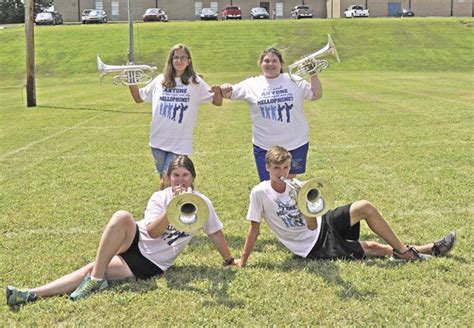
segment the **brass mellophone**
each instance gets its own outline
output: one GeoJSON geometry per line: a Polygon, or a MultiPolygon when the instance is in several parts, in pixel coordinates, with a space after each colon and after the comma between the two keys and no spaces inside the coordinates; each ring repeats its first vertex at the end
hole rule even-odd
{"type": "Polygon", "coordinates": [[[177,229],[177,230],[187,232],[195,232],[205,225],[209,216],[209,209],[207,204],[203,198],[193,193],[189,189],[188,191],[173,197],[173,198],[167,207],[167,215],[169,223],[177,229]]]}
{"type": "Polygon", "coordinates": [[[332,186],[327,182],[322,179],[317,178],[311,179],[305,182],[302,182],[296,179],[286,179],[283,177],[280,179],[293,189],[290,193],[290,197],[295,201],[298,208],[302,214],[308,217],[313,217],[322,216],[333,207],[334,192],[332,186]]]}
{"type": "Polygon", "coordinates": [[[317,74],[329,66],[329,61],[320,58],[324,58],[332,56],[340,63],[340,60],[334,43],[330,35],[328,33],[328,41],[325,47],[307,56],[288,66],[288,71],[290,78],[294,81],[298,81],[303,79],[309,76],[317,74]]]}

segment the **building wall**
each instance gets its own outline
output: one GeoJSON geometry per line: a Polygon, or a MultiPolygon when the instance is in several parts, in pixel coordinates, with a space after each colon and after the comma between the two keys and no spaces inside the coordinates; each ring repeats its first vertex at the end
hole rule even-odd
{"type": "MultiPolygon", "coordinates": [[[[411,8],[417,16],[452,16],[458,16],[473,17],[473,0],[304,0],[304,3],[312,8],[315,18],[342,18],[344,10],[350,5],[359,4],[369,9],[371,17],[387,17],[389,3],[399,3],[402,8],[411,8]]],[[[201,8],[210,7],[217,7],[219,14],[227,6],[231,5],[231,0],[130,0],[132,5],[132,15],[135,20],[142,20],[142,16],[146,8],[159,7],[166,11],[170,20],[192,20],[197,18],[195,14],[196,4],[201,4],[201,8]]],[[[124,21],[128,20],[127,0],[105,0],[101,1],[91,0],[54,0],[54,9],[62,13],[65,22],[80,22],[80,14],[83,9],[89,8],[96,9],[96,4],[102,3],[103,10],[107,12],[110,21],[124,21]],[[112,8],[118,8],[118,15],[112,15],[112,8]]],[[[276,7],[277,3],[282,4],[283,8],[283,15],[276,18],[289,18],[291,10],[294,6],[302,4],[303,0],[232,0],[232,5],[241,7],[244,19],[248,19],[251,8],[256,7],[267,6],[271,15],[276,7]]]]}

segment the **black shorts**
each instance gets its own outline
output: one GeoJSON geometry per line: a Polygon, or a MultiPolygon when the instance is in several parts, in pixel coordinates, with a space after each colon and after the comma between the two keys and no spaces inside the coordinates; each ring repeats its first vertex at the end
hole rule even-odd
{"type": "Polygon", "coordinates": [[[351,204],[342,206],[328,212],[322,217],[320,234],[318,240],[313,248],[307,256],[307,258],[314,259],[360,259],[364,258],[365,254],[358,240],[360,232],[360,224],[358,223],[353,226],[350,225],[350,208],[351,204]]]}
{"type": "Polygon", "coordinates": [[[139,249],[138,245],[139,239],[139,229],[136,225],[136,233],[133,241],[129,249],[122,253],[118,254],[125,261],[132,272],[136,278],[145,279],[149,278],[156,275],[162,274],[164,271],[157,266],[152,262],[143,256],[139,249]]]}

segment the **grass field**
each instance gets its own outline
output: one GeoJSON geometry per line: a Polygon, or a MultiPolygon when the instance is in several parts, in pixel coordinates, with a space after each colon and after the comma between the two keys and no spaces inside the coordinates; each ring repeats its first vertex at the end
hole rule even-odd
{"type": "MultiPolygon", "coordinates": [[[[334,183],[336,206],[358,199],[368,199],[378,206],[403,240],[409,243],[427,243],[456,228],[459,241],[451,256],[422,263],[397,264],[387,260],[312,262],[296,259],[274,239],[265,223],[247,269],[222,270],[220,258],[205,235],[200,232],[163,278],[114,284],[112,289],[75,304],[64,297],[53,297],[24,307],[12,313],[4,303],[0,306],[0,326],[395,326],[435,326],[467,327],[472,325],[473,301],[473,223],[474,19],[417,19],[321,20],[250,22],[171,22],[167,24],[135,24],[136,61],[161,67],[169,47],[180,41],[191,47],[196,68],[211,85],[237,81],[260,72],[255,61],[264,47],[278,46],[289,63],[324,46],[328,32],[334,37],[342,61],[320,74],[325,96],[319,101],[305,104],[311,131],[308,169],[302,180],[321,175],[334,183]]],[[[149,105],[134,105],[127,89],[113,86],[108,76],[100,86],[94,64],[97,52],[108,65],[125,63],[128,41],[126,24],[36,27],[37,108],[26,108],[24,90],[24,31],[20,28],[0,29],[0,87],[0,286],[32,287],[48,282],[93,260],[102,230],[114,210],[127,209],[140,219],[149,196],[159,186],[148,147],[149,105]]],[[[225,101],[223,108],[202,105],[196,130],[193,157],[197,170],[196,188],[210,197],[225,227],[225,233],[235,257],[241,253],[248,225],[245,219],[250,189],[258,182],[251,149],[251,126],[246,103],[225,101]]],[[[377,239],[364,224],[362,239],[377,239]]]]}

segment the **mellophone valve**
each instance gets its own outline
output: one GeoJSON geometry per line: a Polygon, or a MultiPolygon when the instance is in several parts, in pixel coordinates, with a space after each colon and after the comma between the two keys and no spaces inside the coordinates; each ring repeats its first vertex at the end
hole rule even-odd
{"type": "Polygon", "coordinates": [[[289,187],[293,189],[290,193],[290,197],[295,201],[298,208],[303,215],[310,217],[322,216],[330,210],[333,206],[334,193],[331,185],[323,179],[317,178],[311,179],[305,182],[302,182],[296,179],[287,179],[281,176],[281,180],[286,183],[289,187]]]}
{"type": "Polygon", "coordinates": [[[157,68],[146,65],[110,65],[104,64],[101,60],[97,54],[96,62],[98,71],[100,75],[101,80],[107,74],[111,73],[115,74],[112,80],[115,85],[126,85],[124,86],[132,85],[145,84],[150,82],[154,78],[154,74],[157,68]]]}
{"type": "Polygon", "coordinates": [[[175,196],[167,206],[167,215],[169,223],[177,229],[177,230],[187,232],[195,232],[205,225],[209,216],[209,209],[207,204],[203,198],[193,193],[190,187],[188,191],[175,196]]]}

